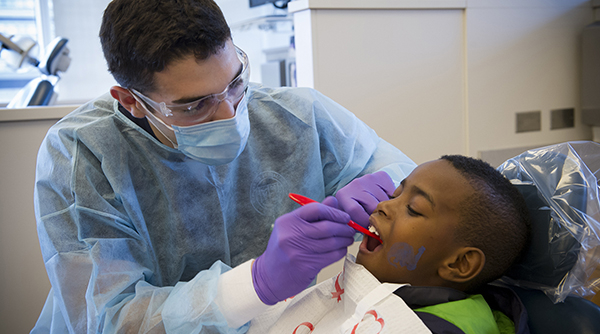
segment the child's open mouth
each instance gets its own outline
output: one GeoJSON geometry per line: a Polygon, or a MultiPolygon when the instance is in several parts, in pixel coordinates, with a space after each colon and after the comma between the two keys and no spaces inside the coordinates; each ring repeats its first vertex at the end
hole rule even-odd
{"type": "MultiPolygon", "coordinates": [[[[366,249],[371,252],[375,251],[378,247],[382,245],[378,240],[372,237],[365,235],[364,234],[364,238],[367,240],[362,242],[367,244],[366,245],[366,249]]],[[[376,229],[371,223],[368,227],[369,231],[373,233],[379,237],[379,233],[376,229]]]]}

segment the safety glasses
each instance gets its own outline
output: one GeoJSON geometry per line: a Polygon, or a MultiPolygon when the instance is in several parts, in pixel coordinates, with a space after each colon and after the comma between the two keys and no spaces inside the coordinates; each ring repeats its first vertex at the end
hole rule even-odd
{"type": "Polygon", "coordinates": [[[179,104],[167,105],[163,102],[156,102],[132,88],[129,89],[134,97],[141,99],[145,104],[169,118],[172,124],[179,125],[187,125],[200,123],[210,118],[215,112],[222,101],[227,100],[236,103],[241,99],[248,86],[250,72],[248,58],[245,52],[236,46],[237,55],[242,64],[242,69],[240,74],[230,82],[223,92],[206,96],[195,101],[183,104],[179,104]]]}

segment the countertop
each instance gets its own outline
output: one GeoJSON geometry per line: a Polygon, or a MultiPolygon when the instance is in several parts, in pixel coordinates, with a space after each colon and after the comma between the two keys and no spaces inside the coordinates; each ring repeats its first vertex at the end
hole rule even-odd
{"type": "Polygon", "coordinates": [[[11,109],[7,108],[0,108],[0,122],[28,121],[37,120],[44,120],[55,119],[57,120],[63,117],[78,107],[80,105],[61,105],[57,106],[33,107],[11,109]]]}
{"type": "Polygon", "coordinates": [[[467,4],[467,0],[295,0],[288,3],[288,9],[289,13],[300,11],[307,9],[457,9],[466,8],[467,4]]]}

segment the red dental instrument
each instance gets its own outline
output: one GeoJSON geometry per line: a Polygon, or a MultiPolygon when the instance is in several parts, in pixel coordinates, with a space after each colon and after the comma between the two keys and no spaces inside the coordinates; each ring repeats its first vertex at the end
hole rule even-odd
{"type": "MultiPolygon", "coordinates": [[[[348,223],[349,226],[362,233],[374,238],[380,242],[381,243],[383,242],[382,241],[379,236],[371,232],[367,229],[358,224],[351,220],[348,223]]],[[[294,201],[299,204],[303,206],[310,203],[316,202],[318,202],[307,197],[297,194],[293,193],[289,193],[289,197],[294,201]]]]}

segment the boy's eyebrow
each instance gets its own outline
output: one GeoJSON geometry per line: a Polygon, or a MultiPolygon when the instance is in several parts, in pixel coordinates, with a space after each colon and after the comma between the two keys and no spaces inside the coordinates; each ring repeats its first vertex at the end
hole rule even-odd
{"type": "MultiPolygon", "coordinates": [[[[413,185],[411,186],[411,190],[415,192],[416,194],[421,196],[425,198],[427,201],[431,203],[432,207],[435,207],[435,203],[430,195],[426,192],[417,186],[413,185]]],[[[403,179],[400,184],[404,187],[406,186],[405,183],[406,183],[405,180],[407,179],[403,179]]]]}
{"type": "Polygon", "coordinates": [[[425,199],[431,203],[432,207],[435,207],[435,203],[431,197],[430,195],[420,188],[416,186],[413,186],[414,191],[419,195],[420,195],[425,198],[425,199]]]}

